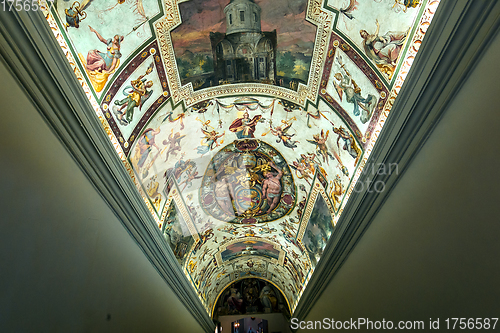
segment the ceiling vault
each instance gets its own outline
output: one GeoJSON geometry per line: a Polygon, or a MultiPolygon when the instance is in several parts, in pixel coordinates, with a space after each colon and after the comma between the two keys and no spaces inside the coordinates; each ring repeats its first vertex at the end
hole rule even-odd
{"type": "MultiPolygon", "coordinates": [[[[171,287],[207,333],[214,331],[213,317],[240,310],[216,299],[231,293],[230,288],[259,288],[282,295],[289,315],[304,318],[358,240],[435,125],[462,82],[498,29],[500,6],[497,1],[442,1],[434,16],[439,1],[424,1],[418,6],[384,11],[372,0],[359,1],[358,7],[341,8],[341,0],[293,2],[283,22],[274,19],[275,8],[268,1],[232,0],[212,23],[213,14],[198,1],[150,0],[151,5],[133,12],[111,33],[111,26],[94,24],[129,11],[119,4],[111,9],[95,1],[85,7],[88,17],[76,22],[62,14],[73,4],[56,1],[60,6],[35,12],[0,12],[0,56],[29,95],[38,110],[164,280],[171,287]],[[363,6],[380,10],[379,18],[404,17],[393,30],[374,18],[359,32],[363,6]],[[293,16],[298,30],[283,31],[293,16]],[[390,165],[397,166],[396,172],[379,171],[390,165]],[[379,44],[376,49],[369,36],[377,36],[379,44]],[[286,39],[303,31],[302,39],[286,39]],[[245,283],[250,276],[260,282],[245,283]],[[383,191],[376,190],[375,184],[383,184],[383,191]]],[[[258,309],[255,300],[245,305],[252,311],[258,309]]]]}

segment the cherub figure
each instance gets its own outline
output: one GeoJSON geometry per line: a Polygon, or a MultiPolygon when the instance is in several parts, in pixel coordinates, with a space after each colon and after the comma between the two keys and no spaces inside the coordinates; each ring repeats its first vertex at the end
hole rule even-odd
{"type": "MultiPolygon", "coordinates": [[[[217,141],[225,135],[225,131],[221,134],[220,134],[214,130],[210,131],[207,130],[202,128],[201,130],[205,136],[202,140],[200,146],[196,147],[197,153],[202,155],[202,156],[220,145],[217,141]]],[[[221,143],[223,142],[222,140],[221,143]]]]}
{"type": "Polygon", "coordinates": [[[340,204],[340,197],[345,191],[341,182],[339,175],[336,175],[335,180],[330,182],[332,188],[330,192],[330,196],[332,200],[333,204],[334,210],[337,210],[337,204],[340,204]]]}
{"type": "Polygon", "coordinates": [[[186,187],[191,187],[192,185],[192,181],[196,179],[202,178],[202,176],[198,176],[198,171],[190,169],[188,170],[187,171],[187,178],[182,181],[179,185],[179,186],[183,184],[185,185],[181,191],[183,192],[184,191],[186,187]]]}
{"type": "Polygon", "coordinates": [[[298,179],[305,179],[310,186],[311,184],[309,180],[311,177],[310,172],[311,174],[310,170],[303,160],[293,161],[292,165],[290,165],[295,171],[296,175],[298,179]]]}
{"type": "Polygon", "coordinates": [[[278,143],[283,142],[284,146],[292,149],[297,148],[296,142],[297,144],[299,141],[290,139],[296,134],[290,134],[286,132],[291,128],[292,124],[293,123],[290,123],[283,128],[280,126],[275,127],[274,129],[270,126],[270,130],[272,134],[278,137],[279,138],[275,141],[278,143]]]}
{"type": "Polygon", "coordinates": [[[317,150],[323,158],[323,162],[325,162],[329,165],[328,157],[332,158],[333,159],[334,158],[332,154],[328,151],[328,148],[326,144],[328,138],[329,132],[327,130],[325,134],[323,130],[320,130],[322,131],[318,134],[313,135],[313,140],[306,140],[309,142],[316,145],[317,150]]]}
{"type": "Polygon", "coordinates": [[[175,163],[173,167],[166,170],[164,174],[165,181],[166,180],[168,180],[172,175],[179,182],[181,178],[184,173],[189,170],[193,168],[196,168],[196,164],[188,158],[185,162],[183,159],[186,153],[182,152],[180,157],[179,160],[175,163]]]}
{"type": "Polygon", "coordinates": [[[355,140],[352,134],[347,131],[346,129],[341,126],[337,128],[334,127],[333,130],[338,136],[337,141],[337,145],[340,149],[339,141],[342,139],[344,142],[343,149],[347,151],[351,156],[351,157],[355,158],[354,165],[357,165],[359,159],[361,155],[361,150],[357,145],[355,140]]]}
{"type": "MultiPolygon", "coordinates": [[[[321,162],[314,153],[308,153],[306,154],[301,154],[301,160],[311,173],[312,174],[314,174],[316,168],[320,169],[320,170],[324,169],[321,166],[321,162]]],[[[334,151],[334,155],[335,157],[335,153],[334,151]]]]}
{"type": "Polygon", "coordinates": [[[173,128],[168,138],[168,139],[163,141],[163,145],[167,146],[168,145],[169,147],[167,151],[165,161],[167,161],[170,155],[171,154],[175,156],[177,155],[176,151],[180,151],[181,147],[180,142],[186,135],[181,136],[180,132],[173,133],[173,128]]]}

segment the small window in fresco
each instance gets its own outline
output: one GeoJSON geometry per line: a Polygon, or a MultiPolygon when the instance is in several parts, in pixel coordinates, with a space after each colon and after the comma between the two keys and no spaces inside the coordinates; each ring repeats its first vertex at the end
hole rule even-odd
{"type": "Polygon", "coordinates": [[[240,11],[240,21],[244,22],[245,21],[244,12],[245,11],[240,11]]]}

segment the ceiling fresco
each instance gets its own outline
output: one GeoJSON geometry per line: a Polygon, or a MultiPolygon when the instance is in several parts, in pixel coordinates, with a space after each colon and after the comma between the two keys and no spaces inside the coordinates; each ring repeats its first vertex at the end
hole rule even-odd
{"type": "Polygon", "coordinates": [[[276,84],[297,90],[299,82],[305,84],[308,79],[316,32],[316,26],[306,21],[307,0],[289,0],[249,2],[248,17],[240,17],[241,8],[245,8],[244,1],[231,1],[229,6],[227,0],[217,0],[205,1],[196,0],[179,4],[182,24],[172,32],[172,39],[182,83],[192,82],[194,90],[226,83],[241,82],[256,82],[276,84]],[[220,64],[220,53],[224,55],[237,53],[246,57],[254,57],[258,63],[253,72],[250,65],[246,67],[236,63],[234,57],[227,57],[226,63],[220,64]],[[245,32],[245,41],[241,45],[230,36],[240,36],[229,33],[245,26],[245,22],[249,24],[250,31],[245,32]],[[217,67],[229,68],[228,73],[218,73],[217,67]]]}
{"type": "Polygon", "coordinates": [[[245,288],[256,288],[274,296],[264,296],[248,306],[277,307],[293,313],[309,280],[317,265],[362,171],[408,72],[439,2],[435,0],[220,0],[86,0],[79,2],[57,0],[44,7],[46,18],[89,100],[102,125],[168,244],[210,316],[238,310],[237,292],[243,295],[245,288]],[[256,287],[239,281],[247,278],[258,278],[256,287]]]}

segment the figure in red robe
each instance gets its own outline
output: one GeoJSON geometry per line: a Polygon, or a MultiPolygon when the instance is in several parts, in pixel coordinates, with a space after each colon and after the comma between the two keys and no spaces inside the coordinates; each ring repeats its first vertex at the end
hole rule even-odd
{"type": "Polygon", "coordinates": [[[244,112],[243,118],[238,118],[232,122],[229,128],[230,131],[235,133],[238,139],[249,138],[254,138],[255,127],[258,122],[262,117],[261,115],[255,115],[250,121],[248,112],[244,112]]]}

